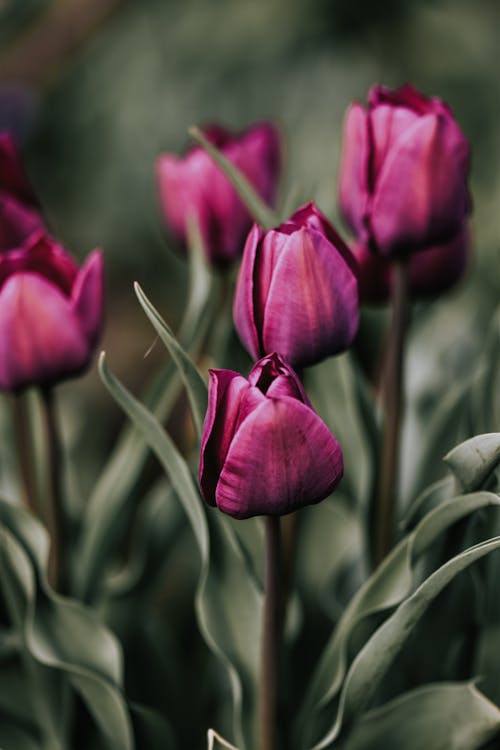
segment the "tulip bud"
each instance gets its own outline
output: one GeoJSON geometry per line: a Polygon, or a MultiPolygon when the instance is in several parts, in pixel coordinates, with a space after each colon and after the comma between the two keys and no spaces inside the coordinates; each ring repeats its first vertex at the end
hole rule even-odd
{"type": "MultiPolygon", "coordinates": [[[[188,223],[191,215],[197,220],[209,259],[214,266],[221,268],[227,267],[240,257],[252,220],[249,213],[226,176],[201,147],[196,146],[181,158],[169,153],[162,154],[157,161],[157,180],[161,207],[167,227],[181,244],[186,246],[188,223]]],[[[279,133],[271,123],[262,123],[253,126],[239,135],[234,135],[219,126],[212,126],[204,129],[204,135],[243,173],[265,202],[273,207],[275,201],[281,160],[279,133]]]]}
{"type": "Polygon", "coordinates": [[[40,231],[32,234],[22,247],[0,253],[0,389],[15,391],[29,385],[47,386],[79,373],[88,365],[101,329],[103,310],[103,265],[101,252],[97,250],[90,254],[80,270],[71,257],[45,233],[40,231]]]}
{"type": "MultiPolygon", "coordinates": [[[[409,291],[412,298],[430,298],[448,290],[461,279],[467,268],[469,245],[469,232],[465,226],[451,241],[421,251],[410,256],[409,261],[409,291]]],[[[372,252],[363,244],[359,243],[352,248],[358,264],[359,272],[358,277],[361,301],[368,304],[384,304],[389,301],[393,282],[394,264],[391,260],[379,256],[372,252]]]]}
{"type": "Polygon", "coordinates": [[[239,335],[254,360],[275,350],[296,368],[315,363],[350,346],[357,331],[359,315],[356,263],[349,250],[328,221],[313,204],[309,203],[299,209],[283,225],[265,232],[255,224],[247,239],[238,279],[234,303],[234,322],[239,335]]]}
{"type": "Polygon", "coordinates": [[[450,242],[460,231],[470,207],[466,182],[469,168],[469,147],[448,106],[436,98],[426,98],[410,86],[406,85],[394,92],[377,85],[370,91],[367,111],[356,102],[348,109],[344,127],[344,141],[340,172],[340,206],[346,221],[360,242],[385,257],[393,257],[450,242]]]}
{"type": "Polygon", "coordinates": [[[234,517],[242,519],[257,515],[282,515],[319,501],[331,493],[341,479],[343,471],[342,450],[328,428],[313,410],[297,375],[276,353],[256,362],[247,379],[235,372],[227,370],[210,370],[208,409],[203,428],[199,477],[201,492],[207,503],[234,517]]]}

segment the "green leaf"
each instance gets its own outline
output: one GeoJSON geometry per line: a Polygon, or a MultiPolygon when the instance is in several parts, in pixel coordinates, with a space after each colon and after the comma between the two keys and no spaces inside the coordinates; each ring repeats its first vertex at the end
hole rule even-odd
{"type": "MultiPolygon", "coordinates": [[[[141,433],[131,425],[126,425],[101,474],[89,499],[81,530],[80,538],[75,554],[74,588],[77,596],[85,601],[91,601],[99,591],[99,582],[107,562],[126,527],[134,506],[133,491],[148,456],[148,447],[141,433]]],[[[184,318],[180,328],[179,339],[185,343],[189,352],[197,352],[213,319],[215,301],[217,296],[213,293],[213,279],[210,275],[199,248],[194,248],[190,255],[190,279],[188,301],[184,318]]],[[[181,386],[181,380],[175,362],[169,362],[162,372],[155,378],[143,400],[161,423],[165,420],[175,403],[181,386]]]]}
{"type": "Polygon", "coordinates": [[[254,188],[240,170],[236,167],[205,137],[199,128],[193,126],[187,130],[189,134],[209,155],[230,181],[255,221],[267,230],[279,224],[279,218],[260,197],[254,188]]]}
{"type": "Polygon", "coordinates": [[[46,576],[48,537],[45,530],[37,520],[22,508],[1,502],[0,511],[3,524],[0,528],[2,555],[2,584],[14,593],[24,642],[30,657],[37,663],[64,673],[75,690],[81,695],[107,743],[107,747],[126,750],[133,747],[130,722],[122,690],[122,658],[120,646],[112,634],[100,623],[92,612],[79,603],[55,594],[47,583],[46,576]]]}
{"type": "Polygon", "coordinates": [[[130,705],[133,723],[135,744],[138,749],[144,748],[146,750],[173,750],[176,746],[170,726],[166,720],[157,712],[144,706],[134,703],[130,705]]]}
{"type": "Polygon", "coordinates": [[[342,729],[349,728],[356,716],[368,708],[384,675],[418,622],[425,613],[430,604],[439,594],[459,573],[484,556],[500,548],[500,537],[496,537],[469,548],[447,562],[425,580],[414,593],[402,602],[395,611],[373,634],[355,658],[344,681],[335,722],[320,742],[314,745],[313,750],[327,750],[339,736],[342,729]]]}
{"type": "Polygon", "coordinates": [[[26,729],[11,719],[0,712],[0,747],[3,750],[40,750],[40,744],[39,739],[26,729]]]}
{"type": "Polygon", "coordinates": [[[346,741],[339,745],[339,750],[420,750],[476,750],[498,734],[500,727],[500,710],[477,690],[473,683],[444,683],[423,686],[404,694],[379,708],[366,713],[359,722],[355,724],[346,741]]]}
{"type": "Polygon", "coordinates": [[[463,491],[473,491],[479,489],[491,474],[500,464],[500,432],[495,432],[482,435],[478,435],[462,443],[450,451],[444,458],[458,480],[463,491]]]}
{"type": "Polygon", "coordinates": [[[299,724],[307,721],[309,726],[314,725],[314,713],[329,704],[337,694],[341,686],[348,667],[348,654],[350,637],[357,625],[369,616],[396,606],[405,599],[415,586],[415,566],[418,560],[436,539],[458,520],[481,508],[500,505],[500,498],[493,493],[481,492],[453,498],[439,506],[425,516],[415,529],[398,544],[351,599],[324,649],[310,684],[299,718],[299,724]]]}
{"type": "Polygon", "coordinates": [[[145,295],[139,284],[135,283],[134,288],[140,304],[172,357],[184,382],[187,391],[192,414],[196,430],[199,438],[201,437],[202,426],[207,407],[207,386],[201,375],[187,354],[176,339],[172,331],[145,295]]]}
{"type": "Polygon", "coordinates": [[[208,509],[202,501],[187,465],[169,436],[151,413],[125,389],[108,368],[104,355],[100,355],[99,368],[102,379],[109,391],[143,435],[165,470],[190,522],[200,553],[201,567],[196,599],[198,621],[206,642],[227,668],[233,693],[234,732],[237,744],[244,750],[246,738],[250,747],[254,746],[255,719],[262,603],[262,595],[252,575],[232,527],[219,511],[208,509]]]}

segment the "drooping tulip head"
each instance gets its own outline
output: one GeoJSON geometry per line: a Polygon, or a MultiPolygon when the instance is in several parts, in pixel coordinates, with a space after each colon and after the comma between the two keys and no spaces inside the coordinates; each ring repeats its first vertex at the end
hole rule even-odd
{"type": "Polygon", "coordinates": [[[345,118],[343,147],[340,171],[340,206],[346,221],[360,242],[386,258],[399,256],[449,242],[459,234],[470,207],[467,185],[469,165],[469,146],[449,107],[438,98],[427,98],[408,85],[393,91],[377,85],[370,90],[367,111],[358,102],[351,105],[345,118]]]}
{"type": "Polygon", "coordinates": [[[296,374],[278,355],[273,354],[256,362],[247,379],[235,372],[227,370],[210,370],[209,403],[203,429],[199,478],[202,495],[209,504],[236,518],[246,518],[257,515],[282,515],[319,501],[332,492],[342,477],[343,461],[341,449],[331,432],[312,408],[296,374]]]}
{"type": "MultiPolygon", "coordinates": [[[[157,159],[157,180],[161,208],[167,227],[181,245],[186,245],[189,220],[192,216],[198,223],[210,263],[219,268],[228,267],[241,256],[245,239],[252,222],[250,215],[228,179],[207,153],[199,146],[195,146],[183,158],[167,152],[157,159]]],[[[239,134],[233,134],[219,126],[210,126],[203,130],[205,136],[212,143],[243,173],[265,202],[272,206],[275,202],[281,163],[281,145],[278,130],[270,123],[258,123],[239,134]]]]}
{"type": "Polygon", "coordinates": [[[101,329],[103,313],[103,263],[101,251],[93,251],[80,269],[66,251],[46,234],[40,231],[33,233],[22,247],[0,253],[0,389],[16,391],[30,385],[49,386],[83,371],[89,363],[101,329]]]}
{"type": "Polygon", "coordinates": [[[275,350],[294,367],[298,368],[318,362],[349,347],[357,331],[359,316],[358,289],[355,260],[346,245],[328,221],[312,202],[297,210],[286,223],[265,232],[255,224],[247,239],[238,279],[234,303],[234,322],[239,335],[254,360],[275,350]]]}

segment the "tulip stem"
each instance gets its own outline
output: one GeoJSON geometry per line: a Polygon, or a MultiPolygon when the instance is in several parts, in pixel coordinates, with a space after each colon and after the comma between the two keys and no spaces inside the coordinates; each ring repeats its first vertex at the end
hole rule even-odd
{"type": "Polygon", "coordinates": [[[375,521],[374,562],[376,567],[391,549],[393,541],[395,500],[399,458],[401,417],[403,404],[404,345],[409,313],[408,262],[404,259],[396,262],[394,266],[394,280],[392,292],[392,317],[390,327],[388,345],[385,352],[382,374],[382,400],[384,419],[382,449],[380,469],[378,501],[375,521]]]}
{"type": "Polygon", "coordinates": [[[14,419],[16,435],[19,466],[21,477],[21,484],[24,497],[25,505],[33,514],[37,515],[36,492],[36,485],[33,468],[34,464],[33,447],[31,437],[28,412],[25,393],[18,393],[13,396],[14,419]]]}
{"type": "Polygon", "coordinates": [[[260,721],[259,750],[276,750],[277,730],[278,683],[280,625],[280,573],[281,569],[280,530],[280,516],[265,516],[265,559],[264,582],[264,606],[262,639],[260,689],[260,721]]]}
{"type": "Polygon", "coordinates": [[[44,388],[41,393],[44,412],[45,432],[46,437],[48,469],[48,500],[46,510],[46,518],[51,541],[48,568],[48,579],[51,586],[60,593],[64,593],[64,517],[62,483],[62,472],[61,449],[57,416],[55,405],[53,388],[44,388]]]}

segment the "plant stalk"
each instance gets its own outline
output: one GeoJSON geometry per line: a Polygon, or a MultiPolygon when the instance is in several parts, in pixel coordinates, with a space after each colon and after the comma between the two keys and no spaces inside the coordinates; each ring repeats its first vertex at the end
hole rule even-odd
{"type": "Polygon", "coordinates": [[[261,662],[259,714],[260,718],[259,735],[259,750],[277,750],[278,684],[281,609],[280,604],[280,585],[281,561],[280,538],[280,516],[265,516],[265,540],[264,605],[261,662]]]}
{"type": "Polygon", "coordinates": [[[28,411],[26,401],[26,394],[22,393],[16,393],[13,397],[14,422],[16,435],[17,448],[21,485],[26,508],[36,515],[37,514],[36,489],[36,483],[34,473],[34,461],[32,441],[30,431],[28,411]]]}
{"type": "Polygon", "coordinates": [[[65,593],[65,565],[66,561],[65,550],[65,524],[62,482],[62,467],[60,438],[53,389],[47,388],[41,391],[44,416],[48,466],[48,501],[46,509],[46,519],[51,541],[48,565],[48,579],[51,586],[60,593],[65,593]]]}
{"type": "Polygon", "coordinates": [[[379,483],[378,503],[376,509],[374,546],[373,550],[375,567],[381,562],[390,550],[393,544],[395,500],[400,448],[401,419],[403,402],[404,356],[405,337],[409,313],[408,262],[404,259],[395,262],[392,294],[392,317],[390,327],[388,345],[386,349],[382,374],[382,401],[384,421],[379,483]]]}

